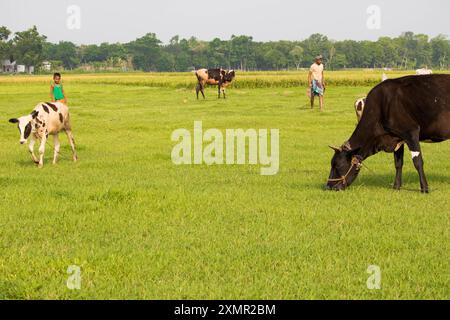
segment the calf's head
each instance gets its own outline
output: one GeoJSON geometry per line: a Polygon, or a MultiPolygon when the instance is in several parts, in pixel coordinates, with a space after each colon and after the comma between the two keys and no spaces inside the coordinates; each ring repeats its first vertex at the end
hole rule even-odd
{"type": "Polygon", "coordinates": [[[329,177],[326,185],[327,189],[339,191],[344,190],[350,185],[351,185],[358,175],[362,164],[362,156],[356,155],[356,151],[352,151],[346,144],[341,147],[331,147],[335,152],[332,158],[331,163],[331,169],[329,177]]]}
{"type": "Polygon", "coordinates": [[[20,136],[20,144],[22,144],[26,143],[28,138],[32,132],[33,126],[32,121],[37,117],[38,113],[37,111],[33,111],[30,115],[23,116],[19,118],[13,118],[8,121],[11,123],[16,123],[19,130],[20,136]]]}

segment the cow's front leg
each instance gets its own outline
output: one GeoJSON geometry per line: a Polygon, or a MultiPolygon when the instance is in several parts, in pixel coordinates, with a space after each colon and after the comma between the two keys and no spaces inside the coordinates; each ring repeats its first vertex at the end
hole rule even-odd
{"type": "Polygon", "coordinates": [[[394,160],[396,171],[396,175],[394,183],[394,189],[398,190],[401,188],[402,184],[402,171],[404,155],[404,145],[401,145],[401,146],[398,150],[394,152],[394,160]]]}
{"type": "Polygon", "coordinates": [[[60,143],[59,136],[60,135],[56,134],[54,136],[54,151],[53,164],[56,164],[57,162],[60,151],[60,143]]]}
{"type": "Polygon", "coordinates": [[[40,162],[34,153],[34,148],[36,140],[36,139],[33,133],[30,137],[30,141],[28,146],[33,162],[37,164],[40,162]]]}
{"type": "Polygon", "coordinates": [[[225,91],[225,87],[222,87],[222,90],[223,98],[226,99],[225,91]]]}
{"type": "Polygon", "coordinates": [[[412,160],[417,171],[419,175],[421,190],[422,193],[429,193],[427,180],[424,171],[424,164],[421,150],[419,140],[417,135],[416,139],[411,140],[407,141],[408,146],[411,152],[412,160]]]}
{"type": "Polygon", "coordinates": [[[220,100],[221,94],[221,85],[219,82],[218,89],[218,97],[220,100]]]}
{"type": "Polygon", "coordinates": [[[42,136],[40,145],[39,150],[39,160],[38,167],[41,168],[43,167],[44,159],[45,149],[45,145],[47,141],[48,135],[49,134],[43,134],[42,136]]]}

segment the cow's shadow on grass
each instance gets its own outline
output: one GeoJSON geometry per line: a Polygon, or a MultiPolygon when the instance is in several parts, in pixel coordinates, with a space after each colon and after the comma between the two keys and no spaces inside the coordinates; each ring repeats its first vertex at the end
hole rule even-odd
{"type": "MultiPolygon", "coordinates": [[[[376,174],[372,173],[370,174],[366,174],[358,177],[349,188],[368,188],[375,189],[394,190],[393,187],[395,176],[395,174],[376,174]]],[[[420,183],[418,174],[414,172],[403,173],[403,184],[401,190],[413,192],[420,192],[420,183]]],[[[438,189],[433,188],[433,186],[439,183],[450,184],[450,175],[441,173],[426,173],[429,186],[431,192],[438,189]]],[[[319,184],[316,184],[314,187],[325,191],[326,178],[325,181],[319,184]]]]}
{"type": "Polygon", "coordinates": [[[37,169],[37,164],[34,163],[31,159],[24,159],[16,160],[15,162],[18,166],[23,167],[29,167],[31,168],[36,167],[37,169]]]}

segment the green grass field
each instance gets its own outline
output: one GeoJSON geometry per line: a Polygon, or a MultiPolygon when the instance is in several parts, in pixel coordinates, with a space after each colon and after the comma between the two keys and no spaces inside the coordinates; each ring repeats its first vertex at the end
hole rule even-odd
{"type": "MultiPolygon", "coordinates": [[[[357,181],[345,192],[324,191],[332,154],[328,144],[339,145],[349,137],[355,127],[354,100],[370,91],[370,86],[328,86],[325,113],[308,108],[304,87],[245,88],[237,86],[228,90],[228,100],[216,100],[216,90],[207,89],[207,101],[197,101],[193,89],[174,86],[161,88],[145,85],[145,75],[123,75],[124,79],[140,78],[130,84],[88,80],[90,75],[67,78],[66,87],[80,162],[75,164],[70,161],[70,150],[66,137],[62,137],[62,157],[56,166],[51,165],[52,150],[47,148],[45,168],[39,170],[32,164],[25,146],[19,145],[19,132],[7,119],[29,113],[38,102],[48,100],[49,77],[0,77],[0,299],[254,299],[449,299],[450,143],[424,144],[423,151],[431,193],[425,196],[419,192],[419,182],[408,153],[405,154],[404,187],[399,193],[390,189],[394,176],[393,155],[381,153],[369,158],[357,181]],[[193,165],[175,166],[169,157],[175,143],[170,140],[172,131],[178,128],[193,130],[194,120],[203,120],[203,128],[276,128],[280,130],[280,170],[276,176],[260,176],[260,165],[193,165]],[[366,285],[368,265],[379,265],[382,273],[381,290],[369,290],[366,285]],[[81,290],[69,290],[66,285],[69,265],[81,266],[81,290]]],[[[182,75],[189,81],[195,86],[192,75],[182,75]]]]}

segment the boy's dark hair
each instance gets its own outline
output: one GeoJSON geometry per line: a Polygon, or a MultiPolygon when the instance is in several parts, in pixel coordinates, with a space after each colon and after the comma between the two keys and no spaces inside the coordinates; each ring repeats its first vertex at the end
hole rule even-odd
{"type": "Polygon", "coordinates": [[[57,72],[53,74],[53,78],[57,77],[61,78],[61,74],[57,72]]]}

